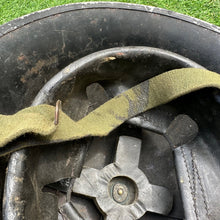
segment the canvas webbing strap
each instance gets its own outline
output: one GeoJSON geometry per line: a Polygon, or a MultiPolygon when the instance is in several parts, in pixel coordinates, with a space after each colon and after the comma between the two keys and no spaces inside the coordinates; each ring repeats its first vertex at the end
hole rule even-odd
{"type": "MultiPolygon", "coordinates": [[[[215,87],[220,89],[220,75],[216,73],[202,69],[188,68],[184,68],[166,72],[143,82],[131,88],[119,95],[111,99],[77,122],[74,121],[61,111],[59,115],[59,123],[55,126],[54,119],[55,107],[48,105],[41,105],[24,109],[13,115],[0,115],[0,148],[7,148],[8,143],[25,134],[29,133],[34,134],[38,137],[40,136],[42,141],[52,143],[72,140],[90,136],[105,136],[128,119],[143,112],[168,102],[187,93],[207,87],[215,87]]],[[[10,150],[4,149],[4,154],[12,152],[10,150]]],[[[28,147],[27,143],[24,147],[28,147]]],[[[13,151],[17,149],[14,147],[13,151]]]]}

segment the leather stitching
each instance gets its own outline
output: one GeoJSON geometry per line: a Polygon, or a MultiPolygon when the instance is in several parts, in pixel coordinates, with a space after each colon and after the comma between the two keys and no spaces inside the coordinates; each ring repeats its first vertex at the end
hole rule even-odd
{"type": "Polygon", "coordinates": [[[195,169],[195,165],[194,158],[192,154],[192,149],[190,152],[192,167],[192,180],[193,184],[192,188],[192,192],[194,204],[193,203],[194,209],[195,210],[197,217],[198,215],[197,205],[196,190],[197,190],[196,185],[196,177],[195,173],[196,175],[195,169]]]}
{"type": "Polygon", "coordinates": [[[182,156],[184,160],[184,162],[186,169],[189,183],[190,187],[191,194],[192,198],[193,206],[195,215],[197,220],[199,220],[198,215],[198,213],[196,207],[195,198],[194,193],[195,195],[191,180],[190,176],[189,167],[187,163],[186,156],[184,150],[184,148],[182,147],[180,147],[182,156]]]}
{"type": "MultiPolygon", "coordinates": [[[[195,158],[195,155],[193,151],[191,150],[192,163],[193,171],[193,175],[195,175],[196,174],[198,178],[198,182],[200,187],[201,193],[205,207],[207,219],[209,219],[209,212],[208,203],[206,198],[205,191],[203,186],[201,177],[199,173],[199,172],[195,158]]],[[[196,187],[195,189],[195,194],[196,192],[196,187]]]]}

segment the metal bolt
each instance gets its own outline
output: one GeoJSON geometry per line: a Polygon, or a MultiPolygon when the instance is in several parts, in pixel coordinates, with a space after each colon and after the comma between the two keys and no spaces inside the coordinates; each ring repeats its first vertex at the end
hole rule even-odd
{"type": "Polygon", "coordinates": [[[121,195],[123,194],[123,189],[118,189],[118,194],[121,195]]]}
{"type": "Polygon", "coordinates": [[[121,203],[125,202],[128,196],[128,189],[126,185],[121,183],[118,183],[113,186],[112,196],[114,200],[118,203],[121,203]]]}

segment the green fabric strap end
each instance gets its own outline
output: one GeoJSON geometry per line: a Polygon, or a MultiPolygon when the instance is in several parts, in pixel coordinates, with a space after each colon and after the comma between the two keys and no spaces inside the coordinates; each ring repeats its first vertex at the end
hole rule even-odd
{"type": "Polygon", "coordinates": [[[44,141],[54,142],[58,142],[78,139],[89,136],[106,136],[113,130],[131,117],[158,106],[167,103],[176,98],[191,92],[197,90],[207,87],[215,87],[220,89],[220,75],[210,71],[202,69],[187,68],[169,71],[164,73],[143,82],[137,85],[108,101],[80,120],[76,122],[71,119],[64,113],[60,110],[58,126],[54,124],[55,107],[48,105],[41,105],[24,109],[13,115],[0,115],[0,147],[7,147],[7,144],[18,137],[27,133],[33,133],[42,137],[44,141]]]}

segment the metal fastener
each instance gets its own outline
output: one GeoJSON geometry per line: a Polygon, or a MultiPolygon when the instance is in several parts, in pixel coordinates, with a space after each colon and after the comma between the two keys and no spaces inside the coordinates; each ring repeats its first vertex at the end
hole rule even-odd
{"type": "Polygon", "coordinates": [[[128,187],[127,189],[126,185],[119,183],[117,185],[116,183],[113,187],[112,194],[113,199],[118,203],[122,203],[125,202],[128,196],[128,187]]]}

